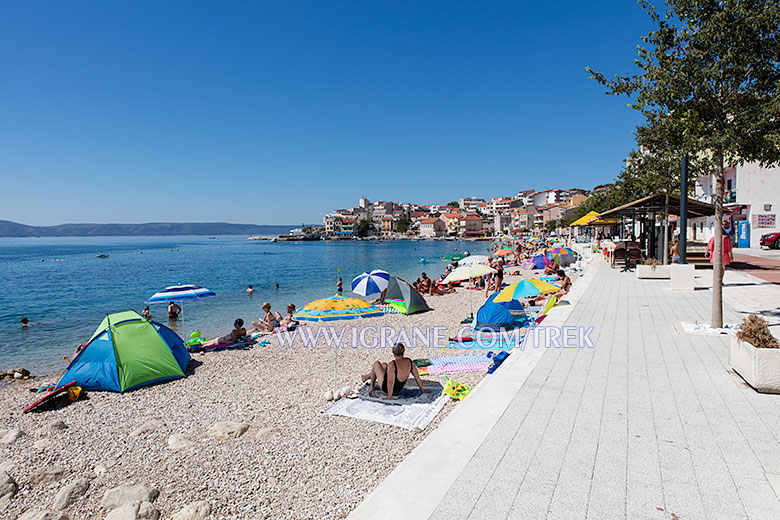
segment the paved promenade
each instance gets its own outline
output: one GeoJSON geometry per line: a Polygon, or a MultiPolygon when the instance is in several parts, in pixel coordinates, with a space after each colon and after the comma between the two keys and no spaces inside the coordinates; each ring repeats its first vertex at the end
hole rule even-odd
{"type": "MultiPolygon", "coordinates": [[[[426,451],[435,451],[445,432],[435,432],[386,480],[390,486],[396,473],[405,475],[407,491],[386,499],[382,484],[352,516],[359,519],[380,501],[386,517],[450,519],[454,518],[637,519],[734,519],[739,518],[780,519],[780,395],[757,394],[728,365],[728,338],[679,335],[673,326],[674,321],[709,322],[711,271],[697,272],[697,290],[689,293],[670,292],[668,280],[637,280],[633,273],[619,273],[597,260],[585,277],[588,287],[565,317],[566,325],[595,326],[593,349],[544,349],[538,359],[522,354],[533,365],[507,405],[462,465],[441,462],[440,477],[447,490],[431,480],[424,467],[426,451]],[[422,478],[413,479],[415,465],[422,478]],[[417,498],[427,496],[429,504],[417,498]]],[[[776,336],[780,327],[780,287],[740,272],[726,271],[724,321],[736,324],[744,313],[760,311],[771,321],[776,336]]],[[[457,450],[452,450],[453,460],[465,456],[457,450]]],[[[450,428],[448,420],[438,430],[450,428]]]]}

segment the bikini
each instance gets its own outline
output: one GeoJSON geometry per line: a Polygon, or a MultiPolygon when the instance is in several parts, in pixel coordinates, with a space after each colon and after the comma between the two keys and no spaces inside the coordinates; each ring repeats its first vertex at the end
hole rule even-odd
{"type": "MultiPolygon", "coordinates": [[[[395,370],[395,381],[393,385],[393,394],[396,395],[402,390],[405,385],[406,381],[400,381],[398,378],[398,370],[397,366],[394,360],[389,363],[393,363],[395,370]]],[[[387,387],[387,375],[388,373],[386,368],[386,374],[381,387],[384,392],[388,394],[387,387]]],[[[411,376],[411,369],[410,374],[411,376]]]]}

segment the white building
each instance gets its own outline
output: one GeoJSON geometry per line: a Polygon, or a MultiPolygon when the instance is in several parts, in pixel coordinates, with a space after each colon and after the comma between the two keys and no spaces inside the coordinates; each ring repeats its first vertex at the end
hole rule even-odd
{"type": "Polygon", "coordinates": [[[534,192],[533,197],[532,206],[540,207],[549,204],[553,204],[562,200],[561,197],[562,190],[557,190],[549,189],[544,191],[534,192]]]}
{"type": "Polygon", "coordinates": [[[420,220],[419,237],[432,238],[446,234],[446,225],[440,218],[424,218],[420,220]]]}
{"type": "Polygon", "coordinates": [[[472,198],[463,198],[459,199],[459,207],[467,211],[475,211],[479,209],[480,205],[485,203],[485,200],[482,198],[476,198],[470,197],[472,198]]]}
{"type": "MultiPolygon", "coordinates": [[[[733,225],[741,221],[749,221],[749,247],[759,247],[760,235],[780,231],[777,215],[780,205],[780,166],[761,168],[758,163],[746,163],[741,166],[733,166],[724,169],[724,220],[728,220],[733,225]]],[[[708,241],[713,234],[715,222],[713,217],[689,219],[688,232],[688,240],[708,241]]],[[[711,203],[715,188],[714,174],[696,178],[694,197],[702,201],[711,203]]]]}
{"type": "Polygon", "coordinates": [[[506,233],[511,232],[513,226],[513,222],[512,213],[508,211],[502,211],[504,212],[495,213],[493,219],[493,229],[495,234],[502,234],[506,233]]]}

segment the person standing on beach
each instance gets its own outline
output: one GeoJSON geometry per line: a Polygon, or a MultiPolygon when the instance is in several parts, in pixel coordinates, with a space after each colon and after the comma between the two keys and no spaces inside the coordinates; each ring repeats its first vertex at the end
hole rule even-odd
{"type": "Polygon", "coordinates": [[[671,261],[673,263],[680,263],[680,251],[679,238],[675,238],[672,246],[670,251],[671,261]]]}
{"type": "Polygon", "coordinates": [[[343,282],[341,277],[338,277],[336,285],[337,294],[340,295],[342,294],[343,290],[343,282]]]}

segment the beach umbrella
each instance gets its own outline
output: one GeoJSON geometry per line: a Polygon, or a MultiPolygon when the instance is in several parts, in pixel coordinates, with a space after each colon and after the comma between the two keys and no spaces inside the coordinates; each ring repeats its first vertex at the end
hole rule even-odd
{"type": "Polygon", "coordinates": [[[456,262],[464,258],[466,258],[466,255],[458,253],[454,253],[456,254],[453,254],[442,257],[442,260],[450,262],[456,262]]]}
{"type": "MultiPolygon", "coordinates": [[[[382,311],[373,305],[365,301],[358,298],[340,296],[336,295],[331,297],[319,299],[306,304],[294,314],[293,319],[307,321],[331,321],[364,318],[379,316],[383,315],[382,311]]],[[[335,348],[334,369],[334,398],[337,391],[336,385],[337,379],[338,347],[335,348]]]]}
{"type": "Polygon", "coordinates": [[[504,248],[498,250],[492,255],[495,256],[503,256],[514,255],[515,253],[514,251],[504,248]]]}
{"type": "MultiPolygon", "coordinates": [[[[484,264],[474,264],[461,266],[453,270],[441,283],[447,283],[472,279],[491,274],[496,272],[496,270],[484,264]]],[[[469,293],[471,315],[473,318],[473,303],[471,294],[471,290],[469,293]]]]}
{"type": "MultiPolygon", "coordinates": [[[[192,300],[216,295],[216,293],[199,285],[188,284],[183,285],[169,286],[153,294],[150,298],[146,300],[146,304],[155,303],[169,302],[173,301],[182,302],[185,300],[192,300]]],[[[183,314],[183,304],[182,306],[182,316],[183,314]]]]}
{"type": "Polygon", "coordinates": [[[462,259],[458,261],[458,266],[466,266],[474,264],[486,264],[488,260],[488,257],[484,255],[472,255],[462,259]]]}
{"type": "Polygon", "coordinates": [[[370,272],[365,272],[353,279],[351,285],[352,292],[364,296],[379,294],[388,287],[390,276],[388,272],[381,270],[373,270],[370,272]]]}
{"type": "Polygon", "coordinates": [[[512,284],[499,292],[496,296],[493,301],[497,303],[505,302],[513,299],[517,300],[526,297],[560,291],[560,287],[544,281],[538,280],[522,280],[512,284]]]}

